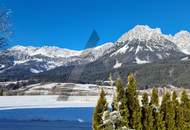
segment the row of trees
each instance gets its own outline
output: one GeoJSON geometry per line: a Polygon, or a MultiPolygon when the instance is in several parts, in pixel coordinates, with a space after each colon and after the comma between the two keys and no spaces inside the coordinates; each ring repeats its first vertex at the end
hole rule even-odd
{"type": "Polygon", "coordinates": [[[183,91],[180,97],[178,99],[176,92],[166,92],[163,94],[161,103],[160,104],[158,93],[158,89],[154,88],[150,96],[145,92],[142,97],[138,95],[136,81],[133,75],[131,73],[128,77],[128,83],[126,87],[122,84],[121,80],[116,81],[116,92],[110,109],[106,100],[106,93],[102,88],[100,95],[97,105],[94,112],[93,119],[93,130],[150,130],[190,130],[190,100],[186,91],[183,91]]]}

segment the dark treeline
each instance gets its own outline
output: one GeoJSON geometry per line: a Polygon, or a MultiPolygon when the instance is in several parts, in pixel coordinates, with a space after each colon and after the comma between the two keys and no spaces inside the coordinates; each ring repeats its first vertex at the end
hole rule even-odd
{"type": "Polygon", "coordinates": [[[183,91],[178,98],[175,91],[171,92],[164,92],[163,96],[161,101],[159,101],[158,90],[154,87],[151,94],[149,97],[148,93],[144,92],[141,99],[139,95],[138,96],[136,81],[133,75],[131,73],[128,77],[128,83],[125,87],[119,79],[116,83],[116,90],[111,107],[110,109],[106,100],[106,93],[102,88],[100,95],[97,105],[94,112],[93,119],[93,130],[190,130],[190,100],[186,91],[183,91]]]}

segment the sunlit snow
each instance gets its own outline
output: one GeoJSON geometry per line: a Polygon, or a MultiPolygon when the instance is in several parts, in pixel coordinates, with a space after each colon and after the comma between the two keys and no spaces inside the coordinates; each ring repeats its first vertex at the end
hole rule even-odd
{"type": "Polygon", "coordinates": [[[134,58],[136,59],[136,63],[139,64],[143,64],[150,63],[150,61],[144,60],[140,60],[138,57],[134,58]]]}

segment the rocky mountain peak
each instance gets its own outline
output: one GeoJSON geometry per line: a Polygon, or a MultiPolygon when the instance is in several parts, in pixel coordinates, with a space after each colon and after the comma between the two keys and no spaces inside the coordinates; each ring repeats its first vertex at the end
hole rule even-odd
{"type": "Polygon", "coordinates": [[[132,29],[130,30],[119,38],[118,42],[129,41],[136,39],[140,41],[147,41],[151,39],[158,40],[163,39],[161,38],[165,38],[164,37],[160,29],[161,28],[157,28],[153,29],[146,25],[138,25],[136,26],[132,29]]]}

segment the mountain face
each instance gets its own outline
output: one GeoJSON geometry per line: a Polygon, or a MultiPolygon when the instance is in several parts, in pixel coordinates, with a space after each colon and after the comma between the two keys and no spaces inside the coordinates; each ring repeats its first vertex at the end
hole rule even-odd
{"type": "Polygon", "coordinates": [[[85,64],[91,62],[92,62],[100,57],[106,53],[113,45],[113,43],[106,43],[106,44],[94,48],[90,48],[83,51],[77,51],[71,50],[55,47],[50,47],[46,46],[42,47],[34,47],[30,46],[26,47],[22,46],[15,46],[5,51],[0,53],[0,74],[2,78],[5,75],[9,77],[16,77],[14,76],[23,77],[28,76],[50,70],[60,66],[65,66],[81,64],[85,64]]]}
{"type": "Polygon", "coordinates": [[[116,51],[111,54],[110,57],[117,59],[121,62],[125,64],[129,64],[134,63],[140,64],[156,62],[162,60],[169,60],[174,59],[179,60],[185,56],[177,46],[176,44],[169,40],[166,36],[161,33],[160,29],[151,29],[150,27],[146,26],[141,26],[139,25],[125,34],[117,41],[117,47],[116,51]]]}
{"type": "Polygon", "coordinates": [[[182,75],[186,75],[188,77],[185,70],[190,73],[189,55],[186,54],[178,47],[177,42],[172,41],[176,36],[168,36],[161,33],[160,29],[151,29],[150,27],[138,25],[134,28],[122,36],[121,37],[108,52],[94,61],[84,65],[70,66],[60,67],[40,74],[34,77],[43,81],[49,81],[51,78],[51,81],[70,82],[93,83],[97,81],[103,80],[104,81],[108,79],[110,72],[116,80],[119,77],[127,81],[126,76],[131,72],[135,73],[139,82],[142,86],[146,86],[147,84],[154,85],[173,84],[180,85],[183,82],[178,80],[182,78],[184,83],[190,84],[182,75]],[[84,70],[81,73],[81,68],[84,70]],[[55,73],[57,76],[56,78],[55,73]]]}
{"type": "Polygon", "coordinates": [[[190,33],[186,31],[181,31],[178,33],[176,33],[174,37],[170,38],[170,40],[176,44],[182,52],[189,55],[190,53],[190,33]]]}
{"type": "Polygon", "coordinates": [[[48,81],[71,82],[93,83],[100,80],[107,80],[110,72],[116,78],[120,77],[126,80],[128,73],[133,72],[137,75],[137,79],[140,81],[141,85],[146,85],[146,83],[154,83],[153,85],[160,84],[163,82],[167,84],[180,84],[178,79],[182,79],[184,83],[190,84],[183,76],[188,74],[182,74],[185,69],[189,70],[190,38],[190,34],[186,31],[182,31],[173,36],[163,34],[159,28],[153,29],[147,26],[141,25],[137,25],[119,38],[115,43],[107,43],[97,47],[88,49],[81,51],[76,51],[54,47],[29,47],[17,46],[9,49],[5,52],[0,53],[1,60],[0,61],[0,76],[6,76],[5,78],[15,77],[17,74],[21,79],[24,77],[28,78],[32,76],[32,78],[48,81]],[[158,78],[162,74],[163,79],[158,78]],[[143,79],[139,78],[141,75],[143,79]]]}

